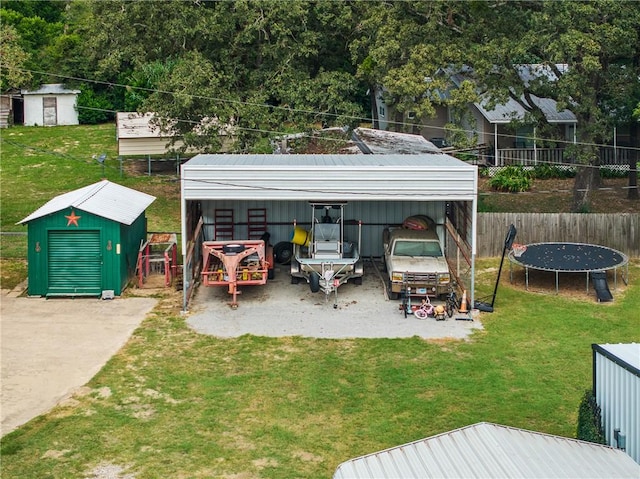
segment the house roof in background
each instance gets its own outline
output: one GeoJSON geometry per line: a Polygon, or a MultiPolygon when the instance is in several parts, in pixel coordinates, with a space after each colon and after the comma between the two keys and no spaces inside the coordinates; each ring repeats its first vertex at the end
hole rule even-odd
{"type": "Polygon", "coordinates": [[[43,84],[36,90],[21,89],[21,95],[43,95],[47,94],[66,95],[64,94],[75,95],[82,93],[80,90],[70,89],[66,89],[63,84],[43,84]]]}
{"type": "MultiPolygon", "coordinates": [[[[497,105],[492,109],[488,108],[489,98],[488,94],[483,94],[480,101],[474,104],[489,123],[505,124],[515,120],[524,120],[527,110],[519,103],[513,99],[509,99],[506,103],[497,105]]],[[[557,102],[549,98],[542,98],[532,95],[533,106],[540,108],[549,123],[570,124],[578,123],[576,116],[569,110],[558,111],[557,102]]],[[[524,64],[516,66],[518,75],[527,86],[537,79],[543,78],[547,81],[555,81],[557,77],[554,71],[549,66],[541,64],[524,64]]],[[[461,72],[454,72],[449,69],[444,69],[443,72],[448,75],[452,82],[457,88],[466,79],[472,70],[466,66],[461,72]]],[[[566,72],[568,68],[566,64],[556,64],[557,71],[566,72]]],[[[527,103],[524,97],[520,97],[521,102],[527,103]]]]}
{"type": "Polygon", "coordinates": [[[339,465],[332,479],[392,478],[397,479],[456,478],[518,477],[553,478],[570,478],[574,479],[600,477],[615,478],[640,477],[640,466],[623,451],[607,446],[490,423],[483,422],[350,460],[339,465]]]}
{"type": "MultiPolygon", "coordinates": [[[[510,98],[505,104],[496,105],[492,110],[487,107],[488,101],[486,95],[483,95],[483,99],[475,105],[484,117],[491,123],[495,123],[499,124],[508,123],[513,120],[523,120],[527,112],[521,104],[510,98]]],[[[577,123],[577,119],[571,111],[567,110],[558,111],[556,101],[552,99],[532,96],[532,102],[544,113],[546,120],[550,123],[577,123]]],[[[521,101],[527,103],[523,97],[521,101]]]]}
{"type": "Polygon", "coordinates": [[[22,224],[60,211],[70,207],[77,208],[89,213],[124,224],[129,225],[138,218],[155,199],[155,197],[111,182],[106,179],[99,182],[55,197],[18,223],[22,224]]]}

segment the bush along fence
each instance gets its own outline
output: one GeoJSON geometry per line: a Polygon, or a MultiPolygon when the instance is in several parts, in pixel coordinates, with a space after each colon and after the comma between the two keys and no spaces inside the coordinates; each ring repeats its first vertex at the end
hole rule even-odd
{"type": "Polygon", "coordinates": [[[477,257],[496,257],[501,255],[504,244],[504,235],[511,223],[517,228],[517,243],[526,244],[549,242],[587,243],[605,246],[619,251],[631,258],[640,257],[640,214],[633,213],[615,214],[548,213],[479,213],[477,223],[477,257]]]}
{"type": "Polygon", "coordinates": [[[581,440],[599,444],[606,444],[604,432],[602,428],[601,411],[597,403],[593,390],[587,390],[583,396],[579,406],[576,438],[581,440]]]}

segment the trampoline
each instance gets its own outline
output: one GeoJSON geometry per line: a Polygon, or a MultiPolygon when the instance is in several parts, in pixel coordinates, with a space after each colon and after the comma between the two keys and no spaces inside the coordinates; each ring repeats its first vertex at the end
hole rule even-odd
{"type": "MultiPolygon", "coordinates": [[[[626,274],[622,274],[622,278],[625,283],[628,276],[628,257],[619,251],[604,246],[580,243],[552,242],[536,243],[517,248],[515,247],[509,252],[508,257],[511,265],[515,264],[525,268],[525,286],[528,291],[529,284],[529,269],[554,272],[555,276],[556,293],[558,293],[559,283],[559,273],[585,273],[587,293],[589,289],[589,278],[591,273],[603,271],[614,270],[615,286],[617,288],[617,269],[626,266],[626,274]]],[[[510,277],[513,282],[513,272],[510,266],[510,277]]]]}

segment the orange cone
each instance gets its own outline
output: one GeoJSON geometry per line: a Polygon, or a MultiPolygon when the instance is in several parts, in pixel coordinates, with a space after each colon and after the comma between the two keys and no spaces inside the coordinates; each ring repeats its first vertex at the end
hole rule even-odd
{"type": "Polygon", "coordinates": [[[468,313],[467,302],[467,293],[464,289],[461,302],[459,310],[460,313],[468,313]]]}

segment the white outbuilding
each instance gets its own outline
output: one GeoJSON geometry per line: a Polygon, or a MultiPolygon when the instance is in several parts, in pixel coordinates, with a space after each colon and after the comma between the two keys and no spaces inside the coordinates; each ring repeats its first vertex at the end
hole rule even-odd
{"type": "Polygon", "coordinates": [[[452,272],[459,275],[469,291],[473,292],[473,270],[476,251],[477,168],[442,152],[437,152],[411,155],[391,154],[366,155],[362,154],[290,154],[270,155],[200,154],[183,164],[181,172],[182,244],[184,272],[185,310],[193,284],[198,282],[201,242],[216,239],[217,232],[223,229],[234,239],[247,239],[251,229],[255,229],[251,219],[258,217],[274,244],[290,241],[294,224],[303,225],[309,220],[309,202],[346,202],[344,225],[362,223],[361,257],[382,257],[382,234],[384,227],[400,224],[409,216],[418,214],[430,216],[437,224],[437,231],[445,246],[445,251],[452,261],[452,272]]]}
{"type": "Polygon", "coordinates": [[[36,90],[29,90],[25,89],[21,90],[24,102],[24,126],[42,126],[75,125],[79,124],[77,105],[77,100],[80,90],[70,89],[65,88],[63,84],[44,84],[36,90]]]}
{"type": "Polygon", "coordinates": [[[623,450],[640,465],[640,343],[623,343],[621,344],[592,344],[593,360],[593,389],[596,401],[601,410],[602,428],[608,444],[623,450]]]}

